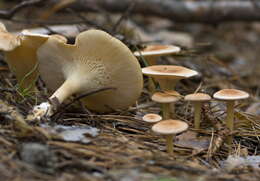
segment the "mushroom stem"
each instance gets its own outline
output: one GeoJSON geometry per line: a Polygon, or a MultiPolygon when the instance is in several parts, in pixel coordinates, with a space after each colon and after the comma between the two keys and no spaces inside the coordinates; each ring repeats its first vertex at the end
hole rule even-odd
{"type": "MultiPolygon", "coordinates": [[[[148,90],[152,93],[154,93],[156,89],[155,83],[154,82],[152,78],[150,77],[148,77],[148,90]]],[[[151,56],[152,57],[147,57],[146,60],[149,66],[156,65],[157,57],[151,56]]]]}
{"type": "Polygon", "coordinates": [[[149,57],[147,57],[146,60],[148,62],[149,66],[156,65],[157,57],[151,56],[149,57]]]}
{"type": "MultiPolygon", "coordinates": [[[[232,132],[233,131],[234,123],[233,124],[234,116],[234,106],[235,102],[233,101],[227,101],[227,109],[226,124],[227,128],[232,132]]],[[[231,136],[229,136],[227,140],[227,143],[229,147],[229,151],[231,150],[231,146],[233,141],[233,137],[231,136]]]]}
{"type": "Polygon", "coordinates": [[[170,134],[172,135],[166,135],[166,147],[168,154],[173,154],[173,141],[174,135],[170,134]]]}
{"type": "Polygon", "coordinates": [[[77,92],[77,88],[74,85],[72,81],[68,80],[66,80],[53,94],[50,98],[50,100],[55,99],[57,99],[59,104],[60,104],[65,100],[72,95],[77,92]]]}
{"type": "Polygon", "coordinates": [[[163,119],[170,119],[171,115],[171,109],[170,111],[171,106],[170,103],[163,103],[162,105],[163,119]]]}
{"type": "Polygon", "coordinates": [[[159,84],[162,91],[165,91],[174,90],[175,86],[177,82],[177,80],[163,79],[158,79],[157,77],[157,80],[159,84]]]}
{"type": "Polygon", "coordinates": [[[194,105],[194,125],[195,129],[200,129],[200,125],[201,113],[201,107],[202,103],[200,102],[195,102],[194,105]]]}

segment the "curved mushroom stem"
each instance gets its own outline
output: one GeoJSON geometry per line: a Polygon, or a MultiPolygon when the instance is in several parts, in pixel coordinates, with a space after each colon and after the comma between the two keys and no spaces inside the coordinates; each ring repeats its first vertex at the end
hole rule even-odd
{"type": "Polygon", "coordinates": [[[200,125],[201,113],[201,109],[202,103],[200,102],[194,102],[194,128],[196,129],[200,129],[200,125]]]}
{"type": "MultiPolygon", "coordinates": [[[[233,101],[227,101],[227,110],[226,123],[227,129],[228,127],[231,132],[233,131],[234,124],[233,119],[234,121],[234,106],[235,102],[233,101]]],[[[229,147],[229,152],[231,151],[233,139],[233,136],[229,136],[227,140],[227,143],[229,147]]]]}
{"type": "Polygon", "coordinates": [[[170,119],[171,115],[171,109],[170,111],[171,107],[170,103],[163,103],[162,105],[163,119],[170,119]]]}
{"type": "Polygon", "coordinates": [[[65,100],[72,95],[77,92],[77,88],[74,85],[72,81],[68,80],[66,80],[53,94],[50,98],[50,100],[55,99],[58,101],[58,104],[64,103],[62,102],[65,100]]]}
{"type": "Polygon", "coordinates": [[[167,153],[171,155],[173,154],[173,141],[174,135],[166,135],[166,145],[167,153]]]}
{"type": "Polygon", "coordinates": [[[48,102],[41,103],[41,104],[34,107],[33,110],[34,119],[38,119],[39,120],[44,116],[51,116],[54,112],[55,109],[66,99],[70,96],[77,92],[78,89],[74,85],[72,81],[67,80],[61,85],[63,86],[59,87],[49,99],[50,99],[50,103],[48,102]]]}
{"type": "Polygon", "coordinates": [[[153,56],[149,56],[151,57],[147,57],[146,60],[149,65],[149,66],[156,65],[157,59],[157,57],[153,56]]]}

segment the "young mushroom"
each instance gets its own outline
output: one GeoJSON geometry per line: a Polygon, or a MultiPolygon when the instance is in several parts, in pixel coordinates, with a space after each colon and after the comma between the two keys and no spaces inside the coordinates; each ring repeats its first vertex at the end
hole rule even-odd
{"type": "MultiPolygon", "coordinates": [[[[226,124],[230,131],[233,131],[234,123],[234,109],[235,101],[238,100],[247,99],[249,96],[250,95],[246,92],[240,90],[234,89],[222,89],[214,94],[213,97],[216,99],[221,100],[226,102],[227,107],[226,124]]],[[[231,146],[233,141],[233,137],[229,135],[228,139],[229,151],[231,150],[231,146]]]]}
{"type": "MultiPolygon", "coordinates": [[[[127,46],[117,39],[111,36],[107,33],[99,30],[91,30],[80,33],[76,38],[76,42],[73,45],[58,41],[56,37],[51,37],[39,48],[37,53],[39,61],[39,68],[40,74],[47,87],[54,92],[50,98],[51,102],[56,102],[58,105],[62,103],[69,97],[74,94],[79,94],[109,87],[113,88],[113,90],[108,90],[83,98],[82,101],[89,109],[100,112],[105,112],[120,109],[125,109],[134,103],[140,95],[143,87],[143,80],[140,66],[137,60],[127,46]]],[[[42,111],[51,115],[53,109],[55,105],[48,103],[44,103],[35,107],[34,112],[36,114],[42,111]]]]}
{"type": "MultiPolygon", "coordinates": [[[[36,51],[50,36],[46,35],[38,34],[31,33],[25,30],[21,32],[21,33],[17,35],[9,33],[6,29],[4,25],[0,22],[0,50],[4,51],[5,60],[7,63],[10,69],[15,75],[17,79],[20,91],[28,90],[26,91],[33,90],[35,82],[38,77],[37,58],[36,51]]],[[[59,36],[58,34],[54,36],[59,36]]]]}
{"type": "Polygon", "coordinates": [[[179,120],[174,120],[170,119],[168,120],[164,120],[159,122],[154,125],[153,124],[152,130],[156,133],[161,134],[166,136],[166,145],[167,151],[169,154],[173,154],[173,143],[174,135],[175,135],[184,131],[188,129],[188,124],[184,122],[179,120]]]}
{"type": "Polygon", "coordinates": [[[159,84],[162,91],[174,90],[172,89],[174,89],[177,82],[182,79],[188,78],[194,76],[198,74],[196,71],[180,66],[168,65],[153,65],[155,66],[150,66],[143,68],[142,69],[143,74],[144,74],[155,79],[159,84]]]}
{"type": "Polygon", "coordinates": [[[162,117],[160,115],[152,113],[151,113],[144,115],[142,118],[142,120],[148,123],[153,123],[151,124],[156,123],[162,120],[162,117]]]}
{"type": "Polygon", "coordinates": [[[164,92],[157,92],[152,95],[151,99],[155,102],[161,103],[162,105],[163,119],[169,119],[173,116],[174,112],[174,103],[180,100],[180,94],[178,92],[174,91],[166,91],[164,92]]]}
{"type": "Polygon", "coordinates": [[[194,125],[195,129],[199,129],[200,127],[201,111],[202,103],[208,101],[212,100],[211,99],[211,96],[207,94],[203,93],[193,93],[195,94],[190,94],[185,96],[184,99],[185,101],[189,101],[193,103],[194,105],[194,125]]]}
{"type": "Polygon", "coordinates": [[[181,49],[179,47],[171,45],[148,45],[147,47],[139,51],[135,51],[134,54],[137,57],[144,57],[146,61],[147,61],[149,65],[156,65],[156,61],[159,57],[164,56],[165,56],[178,53],[181,49]]]}

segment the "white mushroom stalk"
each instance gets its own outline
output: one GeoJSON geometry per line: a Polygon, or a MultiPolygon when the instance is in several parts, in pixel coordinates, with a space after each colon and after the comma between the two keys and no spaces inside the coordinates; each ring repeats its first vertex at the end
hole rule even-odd
{"type": "MultiPolygon", "coordinates": [[[[125,109],[135,103],[142,91],[143,83],[141,68],[137,60],[129,49],[119,40],[100,30],[90,30],[81,33],[76,37],[76,41],[74,45],[67,44],[58,40],[56,37],[49,38],[47,42],[40,47],[37,53],[39,60],[39,68],[40,74],[47,87],[54,92],[50,97],[51,102],[56,102],[57,104],[61,104],[69,97],[75,94],[80,94],[108,87],[113,87],[113,90],[108,90],[86,97],[81,100],[89,109],[100,112],[105,112],[117,109],[125,109]]],[[[53,110],[53,105],[49,104],[49,110],[53,110]]]]}

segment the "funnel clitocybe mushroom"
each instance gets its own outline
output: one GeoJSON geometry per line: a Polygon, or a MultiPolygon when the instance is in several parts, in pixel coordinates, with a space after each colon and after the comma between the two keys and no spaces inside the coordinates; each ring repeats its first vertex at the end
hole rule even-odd
{"type": "MultiPolygon", "coordinates": [[[[236,100],[247,99],[249,96],[250,95],[246,92],[240,90],[234,89],[222,89],[214,94],[213,97],[216,99],[221,100],[226,102],[227,106],[226,124],[230,131],[233,131],[234,123],[234,110],[235,102],[236,100]]],[[[229,151],[231,151],[231,147],[233,139],[232,135],[231,137],[230,135],[228,139],[229,151]]]]}
{"type": "Polygon", "coordinates": [[[211,96],[207,94],[203,93],[193,93],[195,94],[190,94],[185,96],[184,99],[185,101],[189,101],[193,103],[194,105],[194,125],[195,129],[199,129],[200,127],[201,111],[202,103],[208,101],[212,100],[211,99],[211,96]]]}
{"type": "Polygon", "coordinates": [[[147,61],[149,65],[156,65],[156,61],[159,57],[177,53],[180,52],[180,48],[176,46],[170,45],[148,45],[147,47],[139,51],[135,51],[134,54],[137,57],[144,57],[146,61],[147,61]]]}
{"type": "MultiPolygon", "coordinates": [[[[58,41],[56,37],[50,37],[39,49],[37,53],[39,61],[39,68],[40,74],[46,85],[50,90],[55,91],[50,98],[50,100],[55,100],[60,104],[69,97],[74,94],[80,94],[108,87],[115,88],[112,90],[107,90],[85,98],[82,100],[89,109],[100,112],[105,112],[117,109],[125,109],[134,103],[141,94],[143,83],[141,68],[137,60],[127,46],[117,39],[102,31],[98,30],[90,30],[80,33],[77,37],[74,45],[67,44],[63,42],[58,41]]],[[[48,109],[50,114],[54,105],[48,103],[44,103],[36,108],[35,111],[43,109],[48,109]]]]}
{"type": "MultiPolygon", "coordinates": [[[[38,77],[37,58],[36,53],[37,49],[51,36],[46,35],[38,34],[31,33],[27,31],[23,31],[17,35],[9,33],[6,29],[4,25],[0,22],[0,50],[4,51],[5,59],[10,69],[15,75],[18,81],[19,87],[22,91],[27,90],[32,90],[34,84],[38,77]]],[[[59,36],[58,34],[54,36],[59,36]]]]}
{"type": "Polygon", "coordinates": [[[154,132],[158,134],[165,135],[166,139],[166,147],[167,151],[169,154],[173,154],[173,145],[174,137],[175,135],[184,131],[188,129],[188,124],[182,121],[178,120],[174,120],[168,119],[170,120],[164,120],[159,122],[154,125],[153,125],[152,129],[154,132]]]}
{"type": "Polygon", "coordinates": [[[199,73],[195,71],[187,68],[186,67],[170,65],[153,65],[155,66],[150,66],[143,68],[142,69],[143,74],[144,74],[155,79],[159,83],[161,90],[165,91],[172,90],[174,89],[176,84],[179,80],[188,78],[194,76],[198,74],[199,73]]]}
{"type": "MultiPolygon", "coordinates": [[[[172,45],[148,45],[147,47],[139,51],[135,51],[134,54],[137,57],[144,57],[147,62],[149,66],[156,65],[156,62],[158,58],[162,56],[166,56],[171,54],[175,54],[179,52],[180,52],[181,49],[179,47],[172,45]]],[[[151,93],[154,93],[156,88],[153,81],[151,77],[148,77],[148,88],[151,93]]]]}

